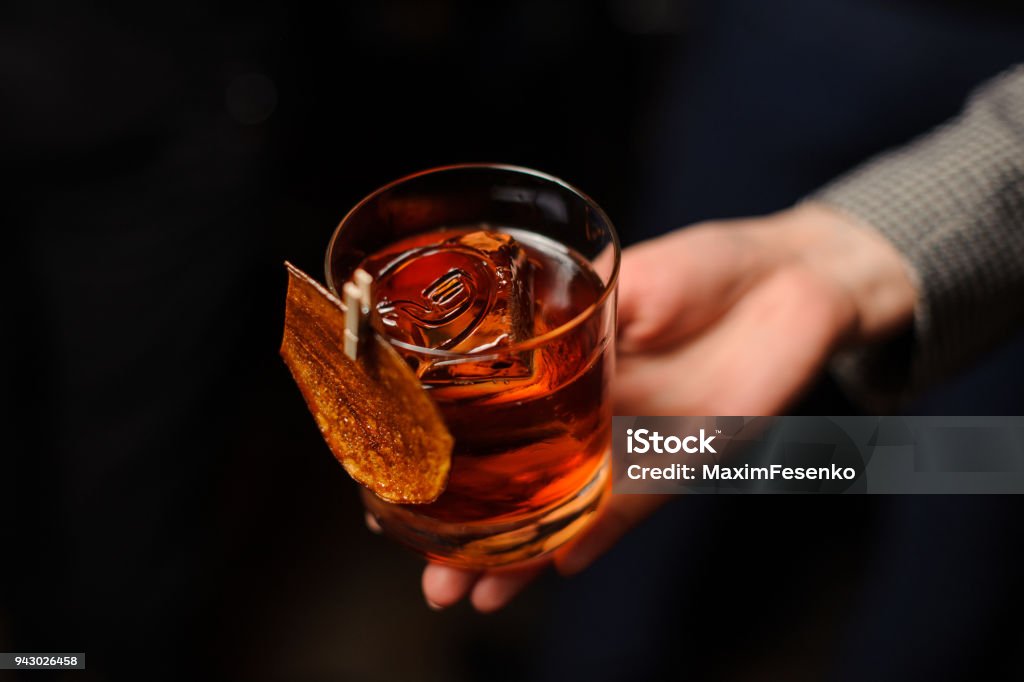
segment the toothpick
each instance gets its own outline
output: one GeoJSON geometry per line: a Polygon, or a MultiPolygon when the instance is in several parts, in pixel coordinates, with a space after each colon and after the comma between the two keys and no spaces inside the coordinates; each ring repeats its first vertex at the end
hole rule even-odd
{"type": "Polygon", "coordinates": [[[357,268],[354,272],[354,280],[359,290],[362,301],[362,309],[364,313],[369,314],[372,304],[371,286],[373,281],[373,276],[361,268],[357,268]]]}
{"type": "Polygon", "coordinates": [[[346,327],[344,331],[344,351],[347,356],[354,361],[357,359],[359,339],[359,333],[363,316],[360,291],[358,287],[352,282],[347,282],[343,287],[344,301],[346,308],[346,327]]]}

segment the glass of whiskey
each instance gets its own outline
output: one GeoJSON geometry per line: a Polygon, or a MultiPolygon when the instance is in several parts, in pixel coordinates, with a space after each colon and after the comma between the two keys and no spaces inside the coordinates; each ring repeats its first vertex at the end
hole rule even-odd
{"type": "Polygon", "coordinates": [[[326,253],[326,282],[336,295],[359,266],[373,276],[370,324],[374,333],[385,337],[412,368],[441,411],[455,442],[447,490],[434,502],[421,505],[391,504],[363,489],[364,503],[386,534],[437,562],[466,567],[498,566],[530,559],[554,550],[587,526],[608,493],[611,422],[610,384],[614,361],[615,309],[620,246],[612,224],[598,205],[567,183],[538,171],[503,165],[465,164],[438,168],[407,176],[372,193],[348,213],[335,231],[326,253]]]}

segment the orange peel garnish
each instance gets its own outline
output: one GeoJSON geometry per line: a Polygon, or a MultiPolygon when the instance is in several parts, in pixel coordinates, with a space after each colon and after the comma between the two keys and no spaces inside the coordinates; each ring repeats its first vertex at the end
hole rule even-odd
{"type": "Polygon", "coordinates": [[[286,262],[289,277],[283,338],[280,352],[333,454],[353,478],[385,501],[397,503],[430,503],[444,491],[448,478],[454,441],[435,403],[421,386],[414,373],[387,341],[368,331],[362,334],[355,362],[343,353],[346,309],[341,301],[301,270],[286,262]]]}

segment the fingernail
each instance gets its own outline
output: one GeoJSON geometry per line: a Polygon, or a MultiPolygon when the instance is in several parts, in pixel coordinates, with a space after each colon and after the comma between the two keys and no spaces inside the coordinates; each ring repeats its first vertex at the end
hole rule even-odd
{"type": "Polygon", "coordinates": [[[432,601],[426,598],[426,603],[431,610],[436,611],[440,611],[445,607],[432,601]]]}
{"type": "Polygon", "coordinates": [[[376,534],[382,534],[382,529],[376,518],[370,512],[366,512],[364,517],[366,525],[370,531],[376,534]]]}

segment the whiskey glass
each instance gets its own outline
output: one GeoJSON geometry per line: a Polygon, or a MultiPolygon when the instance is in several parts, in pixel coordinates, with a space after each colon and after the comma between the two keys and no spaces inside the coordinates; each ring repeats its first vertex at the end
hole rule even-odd
{"type": "Polygon", "coordinates": [[[447,490],[433,503],[419,505],[387,503],[363,488],[363,502],[386,534],[437,563],[476,568],[513,564],[549,553],[588,526],[610,489],[609,458],[611,435],[610,385],[614,362],[616,287],[620,258],[618,238],[610,220],[594,201],[559,178],[526,168],[489,164],[462,164],[423,171],[392,182],[364,198],[342,219],[328,246],[325,262],[327,285],[336,295],[358,266],[375,273],[369,325],[408,362],[439,407],[455,442],[447,490]]]}

